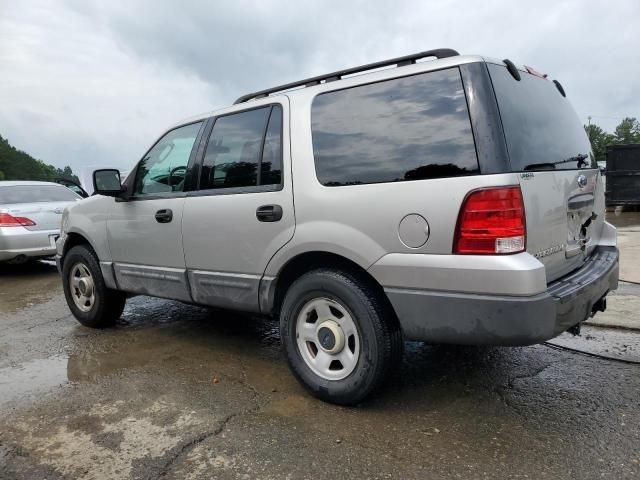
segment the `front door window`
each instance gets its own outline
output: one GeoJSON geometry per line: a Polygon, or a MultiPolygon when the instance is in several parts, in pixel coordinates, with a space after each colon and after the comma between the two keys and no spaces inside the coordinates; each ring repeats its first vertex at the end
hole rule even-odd
{"type": "Polygon", "coordinates": [[[187,167],[197,135],[202,125],[202,121],[174,129],[161,138],[139,163],[135,181],[134,196],[142,196],[152,194],[165,194],[184,191],[184,187],[187,167]]]}

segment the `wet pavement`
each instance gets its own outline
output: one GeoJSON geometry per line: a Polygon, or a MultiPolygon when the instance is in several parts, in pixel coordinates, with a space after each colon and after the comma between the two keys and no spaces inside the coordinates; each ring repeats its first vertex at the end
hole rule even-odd
{"type": "MultiPolygon", "coordinates": [[[[131,298],[116,328],[99,331],[79,326],[68,312],[55,268],[48,262],[25,267],[0,268],[0,478],[223,478],[432,478],[640,478],[640,366],[578,354],[541,345],[521,348],[472,348],[406,343],[405,361],[382,391],[357,408],[345,408],[326,404],[309,397],[291,376],[279,349],[278,327],[274,321],[144,297],[131,298]]],[[[594,353],[630,360],[639,357],[640,347],[635,332],[588,327],[577,341],[561,337],[553,342],[593,349],[594,353]]]]}

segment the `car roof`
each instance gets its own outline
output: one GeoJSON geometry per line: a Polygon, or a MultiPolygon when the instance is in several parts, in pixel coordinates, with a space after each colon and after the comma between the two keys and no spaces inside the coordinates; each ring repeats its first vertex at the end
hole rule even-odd
{"type": "Polygon", "coordinates": [[[67,188],[55,182],[35,181],[0,181],[0,187],[5,186],[29,186],[46,185],[50,185],[67,188]]]}

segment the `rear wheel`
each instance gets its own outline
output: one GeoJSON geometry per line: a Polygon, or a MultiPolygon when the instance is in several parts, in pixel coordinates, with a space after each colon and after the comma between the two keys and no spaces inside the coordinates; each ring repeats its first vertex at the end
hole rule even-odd
{"type": "Polygon", "coordinates": [[[122,314],[126,300],[126,293],[106,288],[97,259],[93,251],[85,245],[79,245],[72,248],[64,257],[62,273],[63,281],[63,287],[68,306],[76,319],[83,325],[94,328],[102,328],[114,325],[116,321],[122,314]]]}
{"type": "Polygon", "coordinates": [[[305,274],[293,283],[286,295],[282,307],[280,325],[282,342],[291,369],[296,377],[314,396],[329,402],[346,405],[355,405],[380,386],[401,355],[403,346],[401,333],[394,315],[377,290],[357,275],[348,272],[320,269],[305,274]]]}

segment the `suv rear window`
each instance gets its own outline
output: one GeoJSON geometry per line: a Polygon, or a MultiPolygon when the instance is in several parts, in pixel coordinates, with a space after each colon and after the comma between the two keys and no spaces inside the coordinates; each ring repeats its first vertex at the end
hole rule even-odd
{"type": "Polygon", "coordinates": [[[318,179],[324,186],[334,186],[416,180],[474,174],[479,172],[467,105],[459,70],[452,68],[320,94],[313,102],[311,117],[315,166],[318,179]]]}
{"type": "Polygon", "coordinates": [[[21,185],[15,186],[0,187],[0,205],[5,204],[31,203],[40,202],[56,202],[75,201],[81,198],[69,189],[63,186],[47,185],[21,185]]]}
{"type": "Polygon", "coordinates": [[[548,80],[529,74],[521,72],[521,81],[516,81],[504,66],[493,64],[488,65],[497,99],[508,149],[512,171],[571,169],[596,167],[589,141],[583,126],[568,100],[562,96],[553,83],[548,80]]]}

